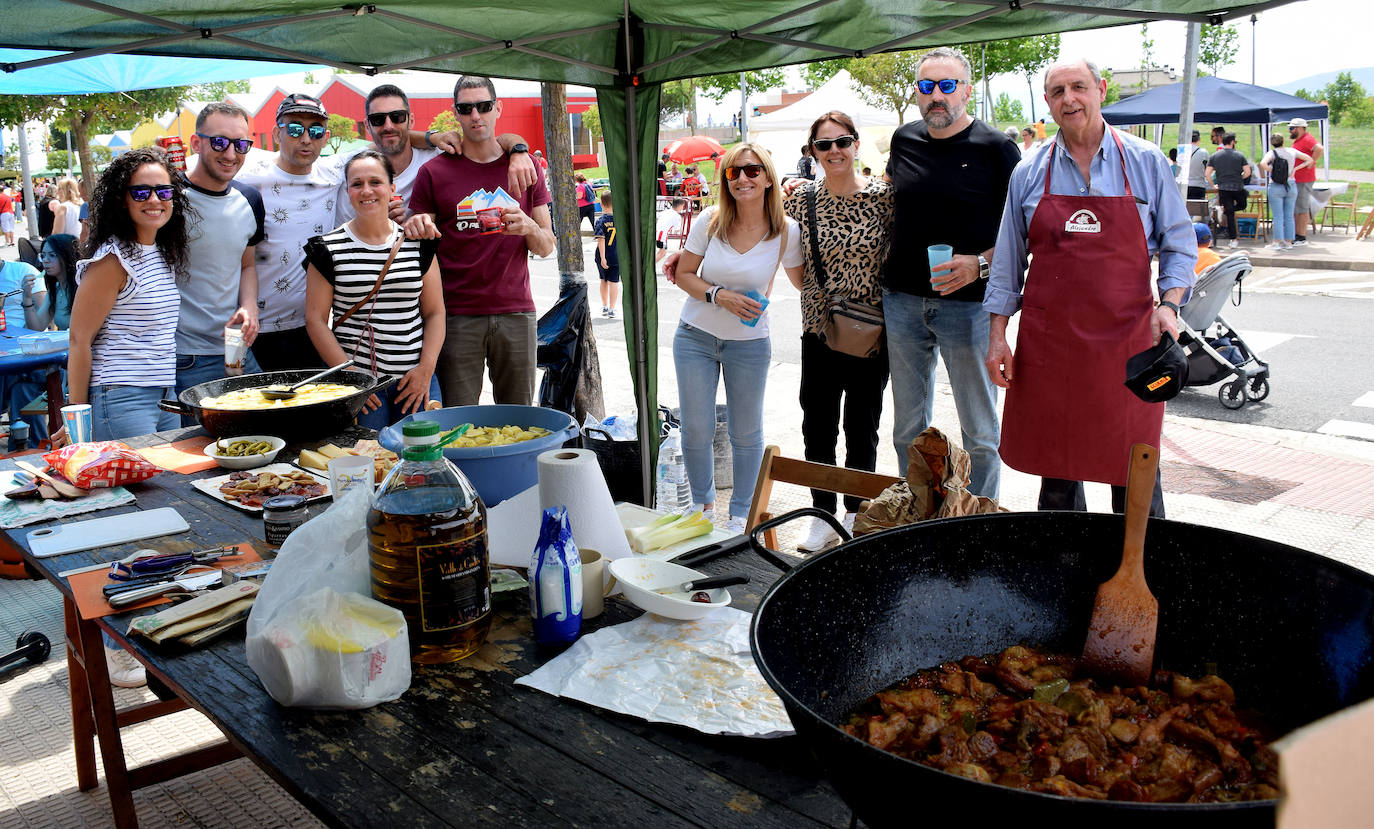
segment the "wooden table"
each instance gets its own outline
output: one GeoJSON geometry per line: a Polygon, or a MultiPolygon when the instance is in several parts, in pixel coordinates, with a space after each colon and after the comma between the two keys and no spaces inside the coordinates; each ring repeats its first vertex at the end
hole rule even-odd
{"type": "MultiPolygon", "coordinates": [[[[818,772],[806,749],[794,738],[767,740],[708,736],[684,728],[650,724],[512,684],[557,654],[534,646],[523,593],[512,604],[499,604],[488,644],[475,656],[450,666],[416,667],[411,688],[400,700],[358,712],[319,712],[281,707],[266,694],[246,662],[241,634],[190,652],[168,652],[122,634],[130,619],[146,609],[86,623],[76,618],[62,571],[122,557],[138,547],[185,550],[250,541],[263,553],[261,517],[220,504],[190,487],[189,479],[221,474],[217,468],[190,477],[167,472],[132,488],[139,503],[120,512],[172,506],[191,524],[190,533],[40,560],[27,554],[26,527],[6,533],[33,567],[64,592],[79,786],[85,791],[97,785],[92,739],[98,740],[117,826],[137,826],[131,790],[246,755],[324,822],[340,826],[511,826],[588,825],[796,827],[847,825],[851,814],[818,772]],[[127,771],[118,727],[189,707],[202,711],[226,736],[227,743],[127,771]],[[100,630],[112,634],[179,698],[116,714],[106,675],[100,630]]],[[[706,564],[706,571],[748,570],[755,578],[748,590],[736,589],[736,605],[750,610],[778,573],[746,551],[706,564]]],[[[617,598],[584,631],[634,619],[640,612],[617,598]]],[[[197,426],[127,441],[137,447],[155,445],[202,433],[197,426]]],[[[332,440],[344,446],[371,432],[356,428],[332,440]]]]}

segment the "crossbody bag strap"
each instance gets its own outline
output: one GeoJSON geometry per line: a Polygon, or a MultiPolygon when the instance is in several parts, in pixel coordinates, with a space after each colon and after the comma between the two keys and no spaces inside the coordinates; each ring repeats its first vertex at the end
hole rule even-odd
{"type": "Polygon", "coordinates": [[[789,237],[789,230],[785,220],[780,237],[778,257],[771,274],[768,286],[765,292],[765,296],[771,297],[771,292],[777,271],[781,267],[782,261],[789,237]]]}
{"type": "Polygon", "coordinates": [[[817,283],[823,295],[826,278],[826,274],[818,242],[818,225],[816,213],[817,192],[818,186],[814,181],[807,186],[806,198],[807,208],[807,218],[810,236],[810,244],[817,283]]]}
{"type": "Polygon", "coordinates": [[[366,296],[334,321],[335,329],[358,311],[365,305],[373,300],[379,291],[389,270],[405,240],[404,233],[398,229],[398,236],[390,251],[390,253],[381,270],[375,284],[366,296]]]}

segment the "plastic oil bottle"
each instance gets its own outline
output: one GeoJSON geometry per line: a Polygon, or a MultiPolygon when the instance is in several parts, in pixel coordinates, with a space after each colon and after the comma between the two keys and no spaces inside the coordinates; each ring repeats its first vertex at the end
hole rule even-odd
{"type": "Polygon", "coordinates": [[[486,509],[468,479],[441,454],[438,423],[418,419],[403,425],[404,448],[401,459],[384,480],[368,516],[372,592],[376,599],[401,611],[407,620],[413,662],[424,664],[455,662],[474,653],[484,642],[491,624],[491,598],[486,509]]]}

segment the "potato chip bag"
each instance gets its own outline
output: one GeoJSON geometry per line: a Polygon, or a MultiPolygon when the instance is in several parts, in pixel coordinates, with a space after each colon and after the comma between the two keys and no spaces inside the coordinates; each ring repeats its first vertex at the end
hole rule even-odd
{"type": "Polygon", "coordinates": [[[142,481],[159,474],[162,470],[144,458],[124,443],[116,441],[102,441],[71,444],[45,454],[44,460],[78,488],[87,490],[103,487],[107,488],[142,481]]]}

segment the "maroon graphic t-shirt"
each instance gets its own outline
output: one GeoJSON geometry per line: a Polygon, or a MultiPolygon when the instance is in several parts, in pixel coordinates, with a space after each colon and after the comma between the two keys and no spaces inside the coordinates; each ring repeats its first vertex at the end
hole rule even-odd
{"type": "MultiPolygon", "coordinates": [[[[535,308],[530,287],[526,244],[523,237],[503,234],[481,235],[478,219],[473,209],[474,194],[508,187],[508,159],[504,156],[490,163],[475,162],[465,157],[444,154],[428,162],[417,172],[409,206],[414,213],[431,213],[441,233],[438,255],[447,314],[474,315],[533,312],[535,308]]],[[[522,210],[531,217],[536,206],[549,204],[552,198],[542,178],[537,176],[535,185],[516,197],[522,210]]]]}

